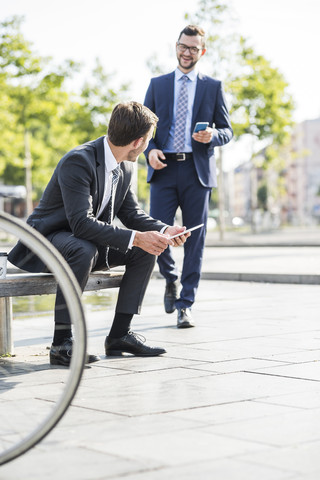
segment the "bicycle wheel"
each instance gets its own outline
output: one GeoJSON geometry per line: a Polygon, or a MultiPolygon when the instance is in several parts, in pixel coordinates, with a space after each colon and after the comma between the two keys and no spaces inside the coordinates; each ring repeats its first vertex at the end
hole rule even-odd
{"type": "MultiPolygon", "coordinates": [[[[26,224],[10,215],[0,212],[0,229],[18,238],[44,262],[55,277],[60,286],[68,306],[73,327],[74,343],[70,369],[50,367],[46,357],[46,364],[39,367],[39,362],[35,355],[31,362],[26,362],[24,357],[2,358],[0,366],[0,465],[10,461],[29,450],[44,438],[54,427],[63,416],[71,402],[78,388],[84,367],[86,351],[86,328],[85,317],[80,297],[81,293],[78,283],[68,265],[60,254],[42,235],[26,224]]],[[[22,330],[30,331],[34,334],[34,321],[31,328],[24,324],[22,330]]],[[[26,345],[30,348],[30,341],[20,341],[20,343],[26,345]]]]}

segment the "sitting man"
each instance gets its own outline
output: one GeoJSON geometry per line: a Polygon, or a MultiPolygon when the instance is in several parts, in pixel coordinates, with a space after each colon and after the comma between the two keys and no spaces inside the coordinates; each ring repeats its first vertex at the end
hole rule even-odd
{"type": "MultiPolygon", "coordinates": [[[[156,258],[170,245],[182,245],[190,234],[183,235],[184,227],[170,226],[152,218],[139,208],[132,186],[133,164],[146,148],[152,136],[158,120],[157,116],[146,107],[136,102],[118,104],[112,112],[107,135],[73,149],[60,160],[43,194],[39,204],[26,222],[45,236],[58,250],[70,266],[83,292],[91,271],[101,270],[121,265],[126,267],[119,291],[112,327],[105,341],[105,355],[118,355],[125,352],[140,356],[154,356],[166,353],[163,348],[145,345],[129,328],[134,314],[139,314],[146,289],[154,267],[156,258]],[[126,228],[122,228],[111,223],[116,215],[126,228]],[[178,233],[182,234],[173,240],[168,237],[178,233]]],[[[63,294],[58,286],[55,307],[55,326],[50,355],[50,364],[69,366],[72,354],[72,332],[69,314],[63,294]]],[[[46,265],[20,241],[9,253],[9,261],[20,268],[32,272],[47,272],[46,265]]],[[[94,355],[87,355],[87,364],[100,359],[94,355]]]]}

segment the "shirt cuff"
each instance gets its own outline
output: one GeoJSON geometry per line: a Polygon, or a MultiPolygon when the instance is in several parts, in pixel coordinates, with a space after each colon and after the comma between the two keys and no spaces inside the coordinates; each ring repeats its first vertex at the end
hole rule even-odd
{"type": "Polygon", "coordinates": [[[137,231],[133,230],[131,236],[128,246],[128,250],[129,248],[131,251],[133,244],[134,240],[136,232],[137,231]]]}

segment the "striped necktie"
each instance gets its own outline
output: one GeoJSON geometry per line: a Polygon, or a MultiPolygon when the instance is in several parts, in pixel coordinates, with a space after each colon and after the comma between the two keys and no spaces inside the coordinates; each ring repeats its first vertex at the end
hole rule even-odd
{"type": "Polygon", "coordinates": [[[109,205],[108,219],[108,223],[111,224],[112,223],[113,215],[114,204],[115,194],[116,187],[119,179],[120,171],[120,167],[118,166],[113,170],[112,171],[112,176],[111,191],[109,205]]]}
{"type": "Polygon", "coordinates": [[[189,79],[187,75],[183,75],[181,78],[182,84],[181,86],[177,103],[176,116],[175,126],[174,133],[174,146],[175,152],[183,152],[185,144],[185,138],[186,122],[188,106],[188,96],[187,83],[189,79]]]}

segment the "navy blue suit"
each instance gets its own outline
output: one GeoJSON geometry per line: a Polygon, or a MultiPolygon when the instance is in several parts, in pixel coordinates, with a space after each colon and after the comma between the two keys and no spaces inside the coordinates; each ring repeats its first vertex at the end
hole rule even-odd
{"type": "MultiPolygon", "coordinates": [[[[148,162],[148,173],[147,180],[150,184],[150,215],[168,224],[173,224],[177,208],[181,207],[183,224],[188,228],[201,223],[207,223],[209,201],[212,187],[216,187],[216,168],[214,154],[214,147],[224,145],[230,141],[233,134],[230,122],[224,94],[221,82],[199,73],[197,78],[197,82],[193,108],[191,132],[197,122],[209,122],[209,126],[214,128],[212,142],[205,144],[192,140],[193,158],[180,162],[167,160],[167,167],[160,170],[154,170],[148,162]]],[[[144,104],[159,117],[155,137],[151,140],[145,153],[147,160],[150,149],[158,149],[163,151],[167,142],[173,117],[174,99],[174,86],[175,72],[152,79],[146,94],[144,104]]],[[[206,227],[192,232],[191,236],[184,245],[184,260],[181,278],[182,290],[176,304],[177,308],[192,307],[200,278],[206,227]]],[[[173,258],[171,249],[167,249],[158,259],[160,271],[168,283],[177,280],[178,272],[173,258]]]]}

